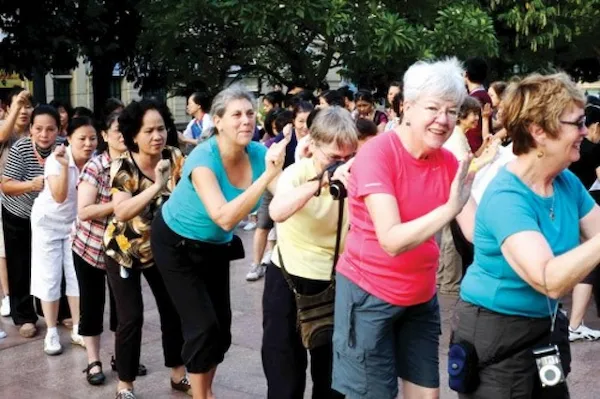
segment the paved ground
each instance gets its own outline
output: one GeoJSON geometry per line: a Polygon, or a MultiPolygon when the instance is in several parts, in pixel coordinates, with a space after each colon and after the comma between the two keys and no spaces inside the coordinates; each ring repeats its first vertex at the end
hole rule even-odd
{"type": "MultiPolygon", "coordinates": [[[[36,398],[53,399],[76,398],[110,398],[114,395],[116,375],[109,370],[109,361],[113,346],[113,335],[105,332],[101,355],[108,379],[106,385],[99,387],[88,386],[81,371],[86,365],[85,351],[79,347],[72,347],[68,342],[68,332],[63,327],[60,331],[65,351],[61,356],[49,357],[42,352],[44,330],[33,340],[22,339],[8,318],[3,318],[0,323],[9,334],[8,338],[0,340],[0,399],[25,399],[36,398]]],[[[232,273],[233,344],[216,377],[216,394],[219,399],[260,399],[266,397],[266,384],[260,360],[262,282],[246,283],[244,277],[247,270],[248,260],[233,263],[232,273]]],[[[185,394],[175,393],[170,389],[168,371],[163,365],[160,337],[160,327],[154,301],[147,286],[144,288],[146,304],[142,352],[142,363],[148,367],[150,373],[136,381],[136,392],[141,399],[186,398],[185,394]]],[[[586,343],[573,344],[573,371],[569,378],[573,399],[595,399],[600,398],[600,343],[586,343]]],[[[441,351],[442,398],[457,398],[447,387],[444,372],[446,359],[445,354],[449,331],[449,320],[456,298],[440,297],[443,310],[443,332],[441,351]]],[[[600,329],[600,320],[594,317],[591,309],[587,318],[589,326],[600,329]]],[[[251,248],[251,233],[242,232],[248,255],[251,248]]],[[[37,324],[43,327],[43,320],[37,324]]]]}

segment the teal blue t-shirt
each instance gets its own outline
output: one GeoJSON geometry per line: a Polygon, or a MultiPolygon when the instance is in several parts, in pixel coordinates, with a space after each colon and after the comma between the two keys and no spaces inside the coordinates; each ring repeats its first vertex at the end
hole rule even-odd
{"type": "MultiPolygon", "coordinates": [[[[228,202],[233,200],[245,191],[234,186],[229,182],[216,141],[216,136],[213,136],[196,147],[187,158],[184,165],[181,179],[172,193],[169,199],[162,207],[162,214],[166,223],[174,232],[186,238],[213,243],[225,243],[231,241],[233,237],[233,232],[224,230],[211,219],[204,205],[194,188],[191,179],[192,171],[198,167],[206,167],[212,170],[218,182],[224,197],[228,202]]],[[[246,148],[252,169],[252,182],[256,181],[265,171],[265,157],[267,149],[264,145],[256,142],[250,142],[246,148]]],[[[252,211],[258,210],[260,202],[259,200],[252,211]]]]}
{"type": "MultiPolygon", "coordinates": [[[[546,296],[533,288],[516,273],[503,256],[500,248],[504,241],[510,236],[523,231],[538,231],[545,237],[556,257],[578,246],[580,242],[580,233],[579,222],[593,207],[595,202],[576,176],[567,169],[557,176],[553,183],[554,197],[542,197],[536,194],[515,175],[503,167],[492,181],[483,196],[476,212],[474,235],[474,262],[468,269],[461,285],[460,297],[465,301],[502,314],[539,318],[549,317],[549,310],[546,296]],[[554,221],[550,216],[550,208],[554,209],[554,221]]],[[[553,310],[557,301],[551,299],[551,306],[553,310]]]]}

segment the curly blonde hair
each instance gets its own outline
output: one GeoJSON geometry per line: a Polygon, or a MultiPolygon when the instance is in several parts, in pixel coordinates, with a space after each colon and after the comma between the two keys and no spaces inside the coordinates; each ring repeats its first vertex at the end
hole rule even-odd
{"type": "Polygon", "coordinates": [[[507,88],[501,101],[501,121],[513,141],[513,151],[515,155],[526,154],[536,147],[536,143],[528,128],[533,124],[538,125],[550,137],[557,138],[560,130],[560,117],[564,111],[574,106],[584,107],[586,103],[586,98],[569,76],[563,72],[550,75],[533,74],[511,83],[507,88]]]}

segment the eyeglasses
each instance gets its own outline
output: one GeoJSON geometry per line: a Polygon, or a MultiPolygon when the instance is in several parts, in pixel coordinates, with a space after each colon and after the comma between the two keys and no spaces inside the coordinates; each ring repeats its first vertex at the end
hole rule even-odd
{"type": "Polygon", "coordinates": [[[433,118],[435,117],[436,118],[444,114],[449,120],[456,121],[458,117],[458,110],[454,109],[443,109],[433,105],[428,105],[430,106],[422,106],[425,111],[433,118]]]}
{"type": "Polygon", "coordinates": [[[343,161],[341,162],[346,162],[353,158],[355,155],[355,153],[353,153],[343,157],[342,156],[332,155],[326,153],[322,150],[320,146],[317,145],[316,147],[321,153],[328,161],[328,163],[333,163],[343,161]]]}
{"type": "Polygon", "coordinates": [[[562,124],[570,125],[575,126],[579,129],[577,130],[583,130],[586,126],[586,118],[584,117],[576,121],[558,121],[562,124]]]}

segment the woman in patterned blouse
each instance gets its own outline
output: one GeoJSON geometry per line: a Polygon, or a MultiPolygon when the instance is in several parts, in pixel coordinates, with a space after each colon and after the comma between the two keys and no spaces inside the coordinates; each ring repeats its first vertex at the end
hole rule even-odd
{"type": "Polygon", "coordinates": [[[145,277],[154,295],[160,317],[165,365],[171,368],[171,385],[173,389],[186,392],[190,390],[181,355],[183,341],[179,316],[171,301],[158,270],[155,266],[150,244],[150,226],[155,214],[170,195],[180,177],[184,159],[182,154],[178,149],[166,146],[167,136],[167,127],[173,118],[166,107],[150,100],[133,102],[124,109],[119,117],[118,124],[128,150],[122,157],[112,162],[110,173],[114,216],[109,220],[103,240],[106,251],[105,259],[107,276],[115,297],[118,323],[115,342],[116,365],[119,376],[116,399],[134,399],[133,386],[139,364],[143,316],[143,305],[141,285],[141,274],[145,277]]]}
{"type": "MultiPolygon", "coordinates": [[[[92,158],[85,166],[80,176],[78,188],[78,217],[73,247],[73,257],[80,290],[80,315],[79,332],[84,338],[88,357],[87,380],[92,385],[102,384],[105,380],[99,355],[100,337],[103,330],[103,320],[105,300],[105,278],[106,272],[102,242],[109,218],[113,213],[110,191],[110,170],[111,160],[119,158],[127,149],[118,125],[119,112],[114,112],[107,117],[104,131],[102,133],[104,141],[98,145],[98,155],[92,158]]],[[[116,331],[116,319],[113,295],[109,292],[111,303],[111,330],[116,331]]]]}

